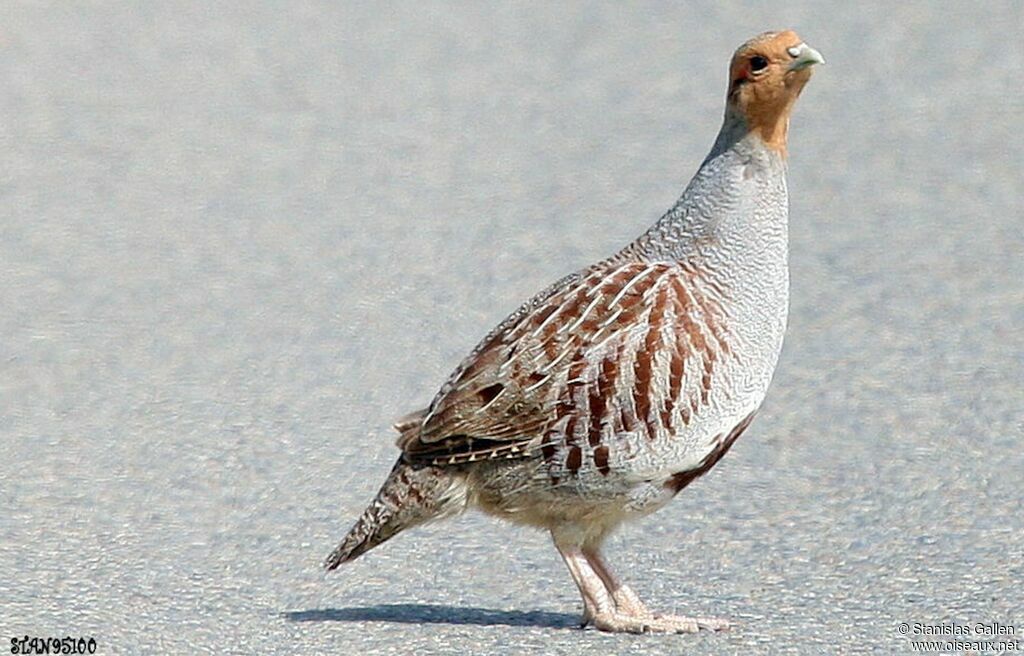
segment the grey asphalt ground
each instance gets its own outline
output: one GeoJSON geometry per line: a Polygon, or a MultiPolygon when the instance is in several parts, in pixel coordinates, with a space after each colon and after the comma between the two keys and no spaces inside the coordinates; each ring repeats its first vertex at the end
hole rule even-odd
{"type": "Polygon", "coordinates": [[[858,3],[793,1],[782,3],[447,5],[345,3],[3,2],[0,16],[0,650],[16,635],[96,637],[99,653],[584,654],[912,653],[899,624],[1008,624],[1024,649],[1024,231],[1022,102],[1024,3],[858,3]],[[736,44],[766,28],[793,26],[828,59],[802,96],[791,130],[792,316],[780,370],[758,420],[719,467],[661,512],[621,531],[609,543],[609,557],[652,605],[664,611],[730,617],[738,626],[726,635],[613,637],[576,628],[578,594],[546,536],[473,514],[403,535],[332,576],[318,566],[376,490],[396,456],[389,422],[426,403],[458,360],[507,312],[555,278],[604,256],[634,237],[674,201],[712,141],[721,116],[727,61],[736,44]]]}

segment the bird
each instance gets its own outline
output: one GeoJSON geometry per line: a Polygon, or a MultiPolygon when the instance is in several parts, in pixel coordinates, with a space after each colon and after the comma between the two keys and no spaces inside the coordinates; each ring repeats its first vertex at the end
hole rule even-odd
{"type": "Polygon", "coordinates": [[[676,203],[639,237],[608,258],[558,280],[520,306],[485,337],[458,366],[427,406],[396,421],[400,454],[381,489],[324,564],[331,571],[407,529],[473,508],[511,522],[548,531],[583,599],[582,625],[610,632],[688,633],[729,629],[729,621],[711,617],[684,617],[651,612],[632,588],[615,575],[601,552],[603,542],[619,525],[657,511],[719,461],[751,423],[765,397],[782,349],[789,302],[788,244],[787,136],[793,105],[823,57],[790,29],[760,34],[742,44],[731,57],[724,118],[712,148],[676,203]]]}

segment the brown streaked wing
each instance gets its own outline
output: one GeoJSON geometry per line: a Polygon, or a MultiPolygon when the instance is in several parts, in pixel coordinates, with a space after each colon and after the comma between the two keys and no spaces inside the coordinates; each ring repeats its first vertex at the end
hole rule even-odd
{"type": "MultiPolygon", "coordinates": [[[[602,424],[611,422],[618,410],[615,386],[601,386],[601,371],[606,379],[611,371],[607,354],[628,352],[629,358],[642,358],[636,372],[650,376],[649,365],[657,354],[644,351],[667,348],[702,357],[693,350],[708,345],[705,340],[661,339],[659,330],[651,330],[650,321],[661,322],[675,288],[670,281],[686,274],[676,263],[617,262],[609,261],[567,281],[561,288],[532,300],[489,335],[448,381],[434,401],[416,438],[402,441],[407,458],[439,464],[455,464],[483,459],[521,457],[544,447],[541,436],[552,435],[551,426],[568,415],[586,420],[584,432],[590,447],[599,447],[602,424]],[[582,371],[591,371],[586,381],[581,380],[582,371]]],[[[664,390],[653,390],[649,380],[638,383],[630,395],[641,408],[644,421],[653,422],[659,413],[650,412],[655,406],[670,414],[675,399],[668,401],[664,395],[681,392],[678,381],[664,390]]],[[[601,470],[607,469],[607,448],[598,455],[601,470]]],[[[579,454],[571,452],[569,464],[578,466],[579,454]]],[[[672,373],[682,376],[678,363],[672,373]]],[[[623,361],[613,365],[627,367],[623,361]]]]}
{"type": "Polygon", "coordinates": [[[402,448],[412,457],[463,454],[480,449],[497,449],[504,443],[537,441],[555,417],[559,388],[564,387],[567,369],[585,356],[587,346],[620,328],[638,310],[620,312],[614,321],[604,324],[608,318],[607,305],[637,273],[649,266],[641,263],[598,266],[584,273],[564,280],[559,288],[545,292],[529,302],[491,333],[451,377],[433,402],[417,439],[406,441],[402,448]]]}

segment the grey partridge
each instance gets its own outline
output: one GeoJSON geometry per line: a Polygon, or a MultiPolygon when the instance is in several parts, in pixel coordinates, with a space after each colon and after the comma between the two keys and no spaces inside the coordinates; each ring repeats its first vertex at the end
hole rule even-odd
{"type": "Polygon", "coordinates": [[[792,31],[764,33],[743,44],[732,56],[724,121],[713,147],[676,204],[639,238],[608,259],[563,278],[529,300],[487,335],[449,378],[428,407],[397,422],[401,454],[380,491],[324,565],[332,570],[408,528],[474,507],[502,518],[548,530],[583,597],[584,623],[605,631],[686,632],[727,628],[725,620],[655,615],[613,574],[599,552],[603,541],[622,522],[656,511],[720,460],[750,423],[765,396],[782,347],[788,304],[786,145],[790,113],[821,56],[792,31]]]}

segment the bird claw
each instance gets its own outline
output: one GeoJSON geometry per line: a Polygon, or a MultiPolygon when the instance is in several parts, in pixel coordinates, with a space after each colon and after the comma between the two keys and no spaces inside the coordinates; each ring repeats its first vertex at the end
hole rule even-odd
{"type": "Polygon", "coordinates": [[[697,632],[698,630],[713,631],[711,632],[727,631],[731,626],[728,620],[718,618],[702,617],[696,617],[694,618],[659,614],[654,616],[657,621],[666,623],[670,625],[675,624],[684,625],[688,627],[696,627],[687,632],[697,632]]]}
{"type": "Polygon", "coordinates": [[[695,618],[660,614],[643,616],[631,615],[619,612],[599,613],[590,618],[584,618],[584,626],[589,623],[599,630],[608,632],[641,634],[648,633],[696,633],[701,630],[717,632],[727,630],[731,626],[727,620],[701,617],[695,618]]]}

